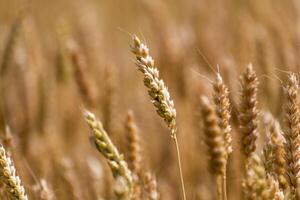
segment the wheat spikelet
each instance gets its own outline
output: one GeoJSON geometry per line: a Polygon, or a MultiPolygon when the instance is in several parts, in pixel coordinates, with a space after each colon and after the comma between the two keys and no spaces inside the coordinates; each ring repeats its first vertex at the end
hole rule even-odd
{"type": "Polygon", "coordinates": [[[130,199],[131,197],[133,183],[131,171],[128,168],[127,164],[124,160],[123,155],[120,154],[118,150],[111,141],[108,135],[104,129],[101,122],[97,120],[93,114],[88,111],[84,111],[84,116],[86,121],[91,129],[93,134],[94,142],[99,152],[106,158],[109,165],[113,173],[114,179],[115,177],[116,183],[115,192],[118,197],[124,199],[130,199]]]}
{"type": "Polygon", "coordinates": [[[249,64],[246,69],[245,73],[241,77],[241,96],[239,110],[239,127],[240,129],[242,142],[241,143],[241,150],[244,155],[247,160],[256,149],[257,129],[258,125],[257,119],[258,115],[257,104],[257,92],[258,80],[255,72],[251,64],[249,64]]]}
{"type": "Polygon", "coordinates": [[[164,120],[171,131],[173,137],[176,131],[176,111],[174,106],[174,102],[170,99],[170,95],[168,89],[160,78],[158,69],[154,67],[154,62],[153,58],[149,54],[149,50],[145,44],[141,43],[140,39],[136,36],[134,36],[133,39],[134,44],[132,46],[132,51],[136,57],[138,69],[143,73],[144,77],[144,84],[148,89],[148,93],[157,112],[164,120]]]}
{"type": "Polygon", "coordinates": [[[218,125],[218,119],[215,112],[214,108],[209,102],[208,98],[202,95],[201,100],[201,112],[203,120],[204,129],[205,137],[205,142],[208,147],[208,153],[210,157],[210,162],[209,164],[211,173],[217,175],[221,175],[225,173],[226,161],[226,153],[224,141],[220,127],[218,125]]]}
{"type": "Polygon", "coordinates": [[[4,183],[6,187],[6,190],[9,194],[10,199],[17,200],[26,200],[28,199],[23,186],[22,186],[20,178],[16,175],[16,170],[11,159],[7,155],[5,150],[1,144],[0,149],[0,175],[1,179],[0,181],[4,183]]]}
{"type": "Polygon", "coordinates": [[[288,178],[290,185],[292,189],[292,193],[295,193],[299,183],[300,159],[300,135],[299,137],[300,131],[300,126],[299,93],[299,86],[298,79],[296,75],[292,73],[289,75],[287,84],[285,88],[286,98],[286,104],[285,109],[286,115],[285,117],[286,127],[284,136],[286,141],[285,146],[286,153],[287,173],[288,178]]]}
{"type": "Polygon", "coordinates": [[[221,76],[218,72],[216,78],[216,80],[213,85],[214,91],[214,96],[213,94],[215,104],[216,106],[216,112],[219,119],[219,126],[223,134],[226,149],[227,153],[227,156],[232,153],[232,140],[231,131],[230,120],[231,116],[230,112],[229,91],[228,87],[225,85],[221,76]]]}
{"type": "Polygon", "coordinates": [[[247,166],[246,165],[247,171],[246,178],[243,183],[243,188],[245,200],[284,200],[284,196],[282,192],[280,190],[277,181],[271,176],[267,175],[265,170],[263,164],[258,155],[254,154],[252,154],[248,161],[247,166]]]}

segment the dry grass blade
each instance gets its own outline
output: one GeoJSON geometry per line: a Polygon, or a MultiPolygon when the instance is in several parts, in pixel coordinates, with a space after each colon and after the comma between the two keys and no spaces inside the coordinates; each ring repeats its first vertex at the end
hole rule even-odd
{"type": "Polygon", "coordinates": [[[3,146],[1,144],[0,149],[0,175],[1,179],[0,182],[4,183],[6,187],[6,191],[8,192],[9,196],[10,199],[17,200],[28,200],[25,190],[22,184],[20,179],[16,174],[16,170],[10,157],[8,157],[5,150],[3,146]]]}
{"type": "Polygon", "coordinates": [[[88,111],[84,111],[84,115],[85,119],[92,131],[93,135],[94,142],[99,152],[106,158],[109,165],[113,173],[113,175],[116,180],[117,186],[115,191],[119,198],[126,199],[130,199],[132,194],[132,188],[133,184],[132,175],[131,171],[128,168],[127,164],[124,160],[123,155],[121,155],[110,139],[108,135],[104,129],[100,121],[98,121],[94,115],[88,111]]]}

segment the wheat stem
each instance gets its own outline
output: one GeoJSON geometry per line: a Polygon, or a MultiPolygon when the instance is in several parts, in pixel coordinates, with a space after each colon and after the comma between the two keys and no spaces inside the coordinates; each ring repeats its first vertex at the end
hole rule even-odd
{"type": "Polygon", "coordinates": [[[174,141],[176,149],[177,157],[178,164],[180,176],[181,183],[182,187],[182,191],[183,199],[186,200],[185,188],[184,184],[184,180],[182,170],[181,160],[179,147],[177,137],[175,133],[172,138],[174,141]]]}

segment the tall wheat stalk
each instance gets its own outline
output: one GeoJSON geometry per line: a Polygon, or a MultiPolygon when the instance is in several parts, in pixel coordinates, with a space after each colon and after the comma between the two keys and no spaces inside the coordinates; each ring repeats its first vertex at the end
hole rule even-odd
{"type": "Polygon", "coordinates": [[[185,190],[181,163],[180,152],[176,132],[177,131],[176,126],[176,111],[174,106],[174,102],[171,100],[170,95],[168,89],[165,85],[163,80],[160,78],[158,69],[154,67],[154,59],[150,56],[148,47],[140,41],[140,40],[135,34],[133,37],[133,44],[131,47],[132,51],[136,57],[136,64],[139,70],[143,73],[144,77],[144,85],[147,87],[149,96],[150,96],[152,102],[155,107],[158,114],[166,123],[171,133],[171,137],[173,140],[175,145],[181,182],[183,199],[186,200],[185,190]]]}

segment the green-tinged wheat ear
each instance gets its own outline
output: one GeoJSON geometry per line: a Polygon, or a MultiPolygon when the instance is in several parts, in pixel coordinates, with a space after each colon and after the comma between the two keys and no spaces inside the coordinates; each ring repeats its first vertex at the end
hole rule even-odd
{"type": "MultiPolygon", "coordinates": [[[[286,142],[285,141],[286,161],[286,168],[288,180],[291,187],[291,191],[296,195],[296,191],[299,185],[300,160],[300,123],[299,90],[299,81],[296,75],[292,73],[289,75],[287,83],[284,89],[286,97],[285,114],[285,124],[284,135],[286,142]]],[[[299,197],[296,198],[299,199],[299,197]]]]}
{"type": "Polygon", "coordinates": [[[271,176],[267,174],[264,168],[264,166],[261,160],[257,154],[252,154],[250,158],[248,159],[247,166],[246,165],[247,172],[246,177],[243,183],[243,188],[244,196],[246,200],[284,200],[284,194],[280,191],[278,182],[271,176]]]}
{"type": "Polygon", "coordinates": [[[216,105],[216,111],[218,118],[218,123],[223,135],[227,154],[227,156],[232,153],[232,142],[231,129],[230,120],[231,116],[230,111],[229,90],[227,86],[224,83],[222,78],[220,74],[219,73],[216,75],[216,79],[214,83],[213,82],[214,93],[213,97],[215,105],[216,105]]]}
{"type": "Polygon", "coordinates": [[[249,64],[240,79],[241,85],[241,93],[239,109],[239,117],[238,115],[239,122],[239,126],[241,134],[241,150],[246,160],[249,158],[256,148],[256,142],[258,135],[257,131],[258,123],[257,95],[258,79],[256,74],[251,64],[249,64]]]}
{"type": "Polygon", "coordinates": [[[28,198],[25,192],[25,190],[22,184],[20,179],[16,174],[16,170],[11,159],[6,153],[5,149],[1,144],[0,146],[0,178],[1,176],[0,182],[2,182],[5,184],[6,190],[9,195],[9,199],[16,200],[28,200],[28,198]]]}
{"type": "Polygon", "coordinates": [[[114,177],[116,181],[115,190],[115,194],[121,199],[131,199],[132,193],[133,181],[132,174],[128,167],[126,162],[124,160],[123,155],[120,154],[118,150],[112,142],[103,127],[101,122],[96,119],[95,115],[90,112],[85,110],[84,115],[86,121],[91,129],[93,136],[94,142],[99,152],[106,158],[109,165],[112,171],[114,177]]]}

